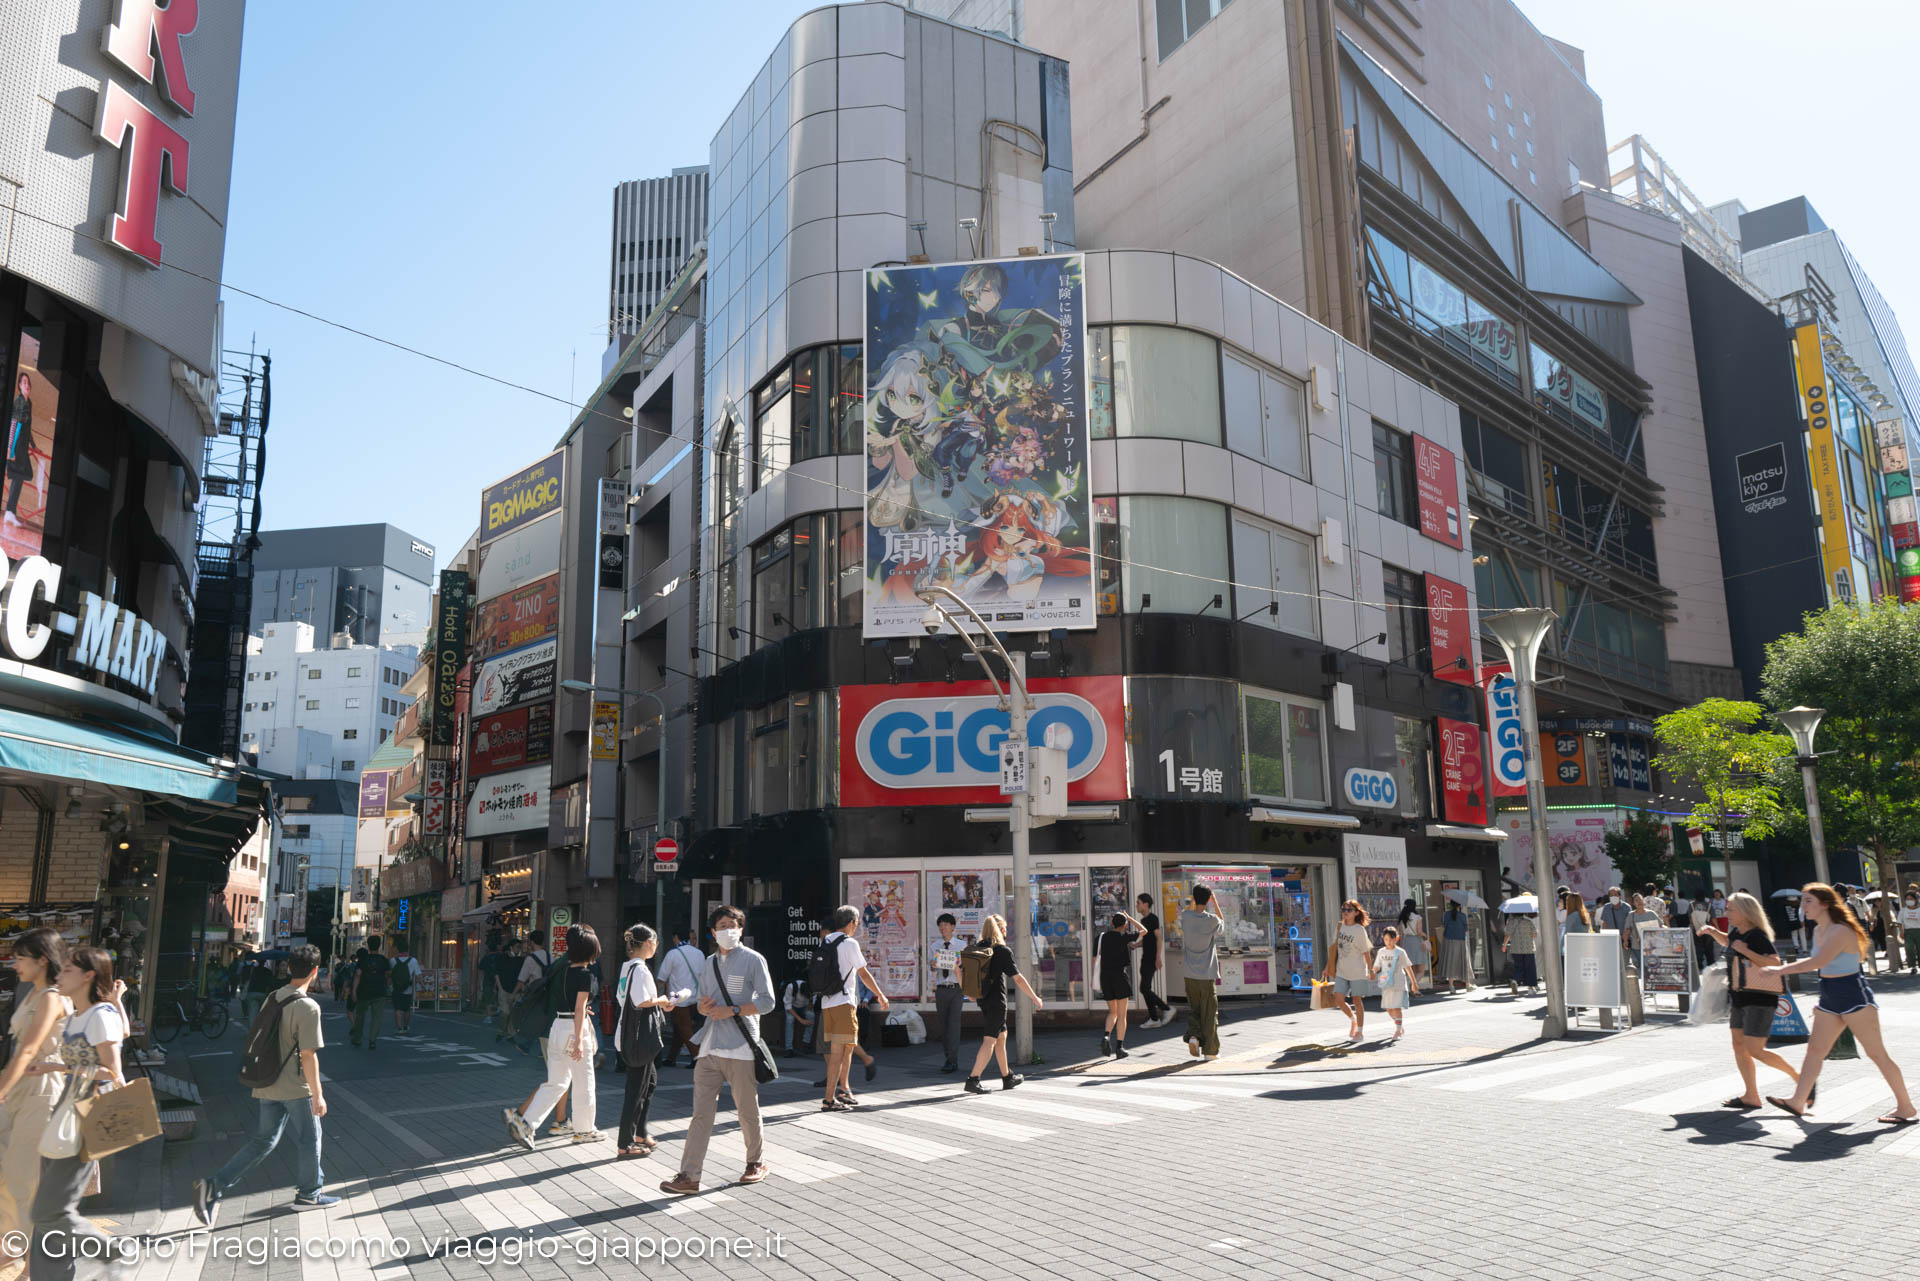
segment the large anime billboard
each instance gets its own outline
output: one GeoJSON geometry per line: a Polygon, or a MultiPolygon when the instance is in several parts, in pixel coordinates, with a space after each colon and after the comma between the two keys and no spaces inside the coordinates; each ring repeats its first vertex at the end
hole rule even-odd
{"type": "Polygon", "coordinates": [[[999,631],[1091,628],[1096,622],[1093,582],[1083,258],[1077,254],[973,263],[870,269],[866,275],[865,318],[867,490],[865,636],[921,636],[927,607],[915,593],[936,583],[956,591],[999,631]]]}

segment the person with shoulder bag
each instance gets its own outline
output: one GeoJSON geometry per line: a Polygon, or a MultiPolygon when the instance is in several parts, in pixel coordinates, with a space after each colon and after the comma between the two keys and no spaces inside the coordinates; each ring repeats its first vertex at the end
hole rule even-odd
{"type": "Polygon", "coordinates": [[[707,1021],[697,1034],[698,1052],[694,1067],[692,1111],[685,1138],[680,1172],[660,1184],[661,1191],[678,1196],[697,1193],[723,1086],[731,1091],[747,1164],[737,1183],[756,1184],[768,1177],[758,1099],[758,1085],[778,1077],[771,1051],[758,1034],[758,1018],[774,1009],[775,989],[764,957],[743,943],[745,915],[733,906],[719,904],[708,917],[717,949],[700,974],[698,1008],[707,1021]]]}
{"type": "Polygon", "coordinates": [[[1721,1106],[1748,1112],[1765,1104],[1757,1083],[1755,1061],[1767,1064],[1798,1082],[1799,1074],[1779,1055],[1766,1048],[1779,998],[1785,989],[1783,981],[1763,969],[1780,961],[1772,927],[1759,900],[1741,891],[1728,900],[1729,928],[1724,931],[1708,924],[1703,931],[1726,949],[1729,962],[1730,1007],[1729,1012],[1733,1055],[1745,1087],[1743,1094],[1727,1099],[1721,1106]]]}
{"type": "Polygon", "coordinates": [[[41,1164],[39,1183],[32,1203],[28,1274],[35,1281],[72,1281],[79,1257],[108,1257],[111,1247],[82,1247],[75,1238],[109,1240],[77,1210],[98,1164],[84,1154],[76,1105],[95,1096],[101,1083],[124,1086],[121,1050],[127,1026],[108,954],[97,947],[76,948],[56,977],[57,987],[77,1012],[65,1022],[57,1048],[60,1066],[27,1069],[65,1075],[66,1081],[40,1143],[41,1164]]]}
{"type": "Polygon", "coordinates": [[[658,940],[654,930],[645,924],[634,924],[625,934],[628,958],[621,971],[617,992],[618,1021],[614,1035],[627,1075],[616,1145],[619,1159],[646,1157],[658,1146],[647,1134],[647,1116],[657,1079],[657,1058],[664,1045],[664,1011],[672,1008],[680,993],[660,994],[647,963],[657,950],[658,940]]]}
{"type": "Polygon", "coordinates": [[[24,1258],[24,1252],[6,1248],[23,1239],[30,1226],[28,1214],[40,1178],[39,1143],[61,1089],[55,1036],[73,1008],[53,984],[66,962],[67,948],[57,931],[37,927],[15,940],[12,967],[20,981],[10,1022],[13,1052],[0,1081],[0,1268],[24,1258]]]}
{"type": "Polygon", "coordinates": [[[558,985],[559,1006],[544,1042],[548,1076],[521,1111],[507,1110],[505,1118],[510,1135],[524,1150],[533,1151],[535,1132],[565,1096],[571,1095],[572,1125],[569,1132],[573,1143],[596,1142],[604,1137],[597,1129],[597,1103],[594,1067],[597,1039],[591,1013],[592,975],[601,951],[597,935],[588,925],[570,926],[566,936],[566,970],[549,978],[550,985],[558,985]]]}

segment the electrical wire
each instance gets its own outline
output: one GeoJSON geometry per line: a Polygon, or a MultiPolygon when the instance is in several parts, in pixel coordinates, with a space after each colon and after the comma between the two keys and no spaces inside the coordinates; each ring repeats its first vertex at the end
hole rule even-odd
{"type": "MultiPolygon", "coordinates": [[[[577,416],[591,414],[625,430],[634,425],[626,418],[575,403],[571,398],[544,391],[383,336],[162,259],[161,266],[257,302],[374,343],[480,379],[573,409],[577,416]]],[[[1148,563],[1121,556],[1106,556],[1090,548],[1095,557],[1126,567],[1185,579],[1267,597],[1282,597],[1393,611],[1449,611],[1460,607],[1439,607],[1416,603],[1368,601],[1324,591],[1312,592],[1248,583],[1148,563]]],[[[1639,601],[1720,585],[1738,578],[1782,569],[1819,559],[1818,552],[1740,573],[1678,586],[1664,585],[1655,591],[1629,594],[1609,593],[1603,603],[1639,601]]],[[[11,213],[120,252],[118,247],[100,236],[16,207],[11,213]]],[[[810,478],[811,484],[851,496],[863,510],[870,494],[832,480],[810,478]]],[[[681,442],[710,456],[747,460],[742,455],[726,453],[704,440],[686,439],[681,442]]],[[[1479,609],[1482,618],[1511,611],[1479,609]]]]}

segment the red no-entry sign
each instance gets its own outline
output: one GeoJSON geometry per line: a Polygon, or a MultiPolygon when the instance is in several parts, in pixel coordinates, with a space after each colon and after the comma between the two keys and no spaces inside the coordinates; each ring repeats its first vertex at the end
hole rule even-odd
{"type": "Polygon", "coordinates": [[[677,861],[680,852],[677,840],[670,838],[661,838],[654,843],[653,850],[653,857],[657,863],[669,863],[677,861]]]}

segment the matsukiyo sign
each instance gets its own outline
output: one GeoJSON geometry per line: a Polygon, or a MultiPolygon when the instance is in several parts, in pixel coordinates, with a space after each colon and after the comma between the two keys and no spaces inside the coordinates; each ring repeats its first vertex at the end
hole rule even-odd
{"type": "Polygon", "coordinates": [[[135,614],[90,592],[79,593],[79,616],[53,607],[36,617],[36,604],[53,605],[64,570],[41,556],[28,557],[14,566],[0,553],[0,582],[5,584],[0,599],[0,646],[9,657],[27,663],[42,664],[59,637],[67,647],[67,665],[120,680],[143,692],[149,700],[156,696],[158,671],[169,650],[165,636],[135,614]]]}

